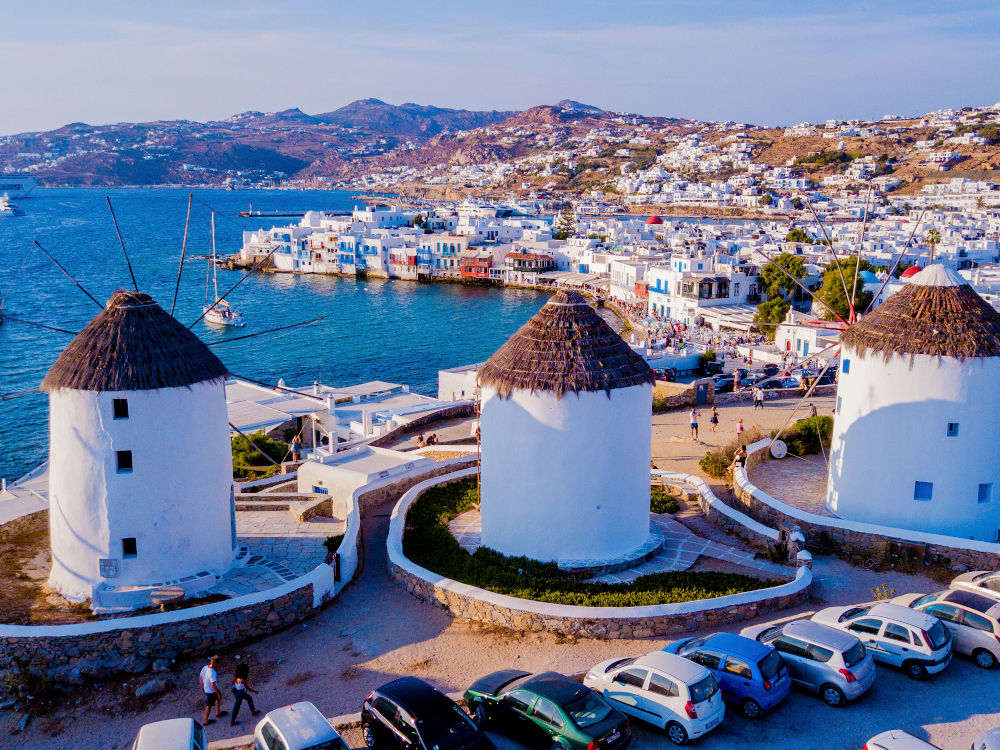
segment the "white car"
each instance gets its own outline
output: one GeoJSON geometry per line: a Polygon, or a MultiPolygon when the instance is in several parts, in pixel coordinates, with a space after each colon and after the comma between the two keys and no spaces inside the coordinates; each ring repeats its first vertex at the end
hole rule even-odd
{"type": "Polygon", "coordinates": [[[881,733],[872,738],[864,745],[863,750],[942,750],[937,746],[929,743],[901,730],[890,730],[881,733]]]}
{"type": "Polygon", "coordinates": [[[254,735],[254,750],[348,750],[346,743],[318,709],[310,702],[304,701],[271,711],[257,724],[254,735]]]}
{"type": "Polygon", "coordinates": [[[976,738],[971,746],[971,750],[1000,750],[1000,727],[988,731],[976,738]]]}
{"type": "Polygon", "coordinates": [[[143,726],[139,731],[131,750],[206,750],[207,745],[203,728],[198,722],[190,718],[177,718],[150,723],[143,726]]]}
{"type": "Polygon", "coordinates": [[[590,669],[583,680],[584,684],[601,694],[622,712],[664,729],[669,740],[677,745],[684,745],[691,739],[700,737],[721,724],[726,712],[719,687],[713,675],[708,669],[682,657],[661,651],[655,651],[638,658],[620,658],[607,660],[590,669]]]}
{"type": "Polygon", "coordinates": [[[919,680],[941,671],[947,667],[952,657],[952,636],[938,618],[897,604],[881,602],[871,602],[863,605],[825,608],[811,617],[813,621],[852,632],[859,638],[876,661],[902,668],[909,677],[919,680]]]}
{"type": "Polygon", "coordinates": [[[966,589],[948,589],[934,594],[908,594],[896,597],[891,601],[937,617],[941,620],[953,636],[953,650],[972,657],[981,668],[993,670],[1000,662],[1000,600],[990,598],[966,589]]]}
{"type": "Polygon", "coordinates": [[[1000,601],[1000,572],[994,571],[971,571],[956,577],[950,584],[950,588],[968,590],[1000,601]]]}

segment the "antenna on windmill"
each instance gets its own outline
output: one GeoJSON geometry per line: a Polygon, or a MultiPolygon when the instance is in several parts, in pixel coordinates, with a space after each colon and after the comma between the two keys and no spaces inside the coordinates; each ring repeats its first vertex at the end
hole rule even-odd
{"type": "Polygon", "coordinates": [[[119,242],[125,258],[132,281],[134,288],[138,293],[139,289],[134,273],[117,220],[116,216],[109,197],[105,196],[114,225],[119,242]]]}
{"type": "Polygon", "coordinates": [[[323,317],[318,317],[313,319],[287,325],[277,327],[263,331],[244,335],[236,337],[217,340],[218,341],[205,342],[207,346],[224,345],[281,331],[288,330],[313,324],[323,320],[323,317]]]}
{"type": "Polygon", "coordinates": [[[170,311],[171,317],[175,309],[185,257],[192,203],[193,199],[193,194],[189,192],[189,198],[187,208],[187,212],[184,235],[182,242],[182,249],[173,299],[170,311]]]}

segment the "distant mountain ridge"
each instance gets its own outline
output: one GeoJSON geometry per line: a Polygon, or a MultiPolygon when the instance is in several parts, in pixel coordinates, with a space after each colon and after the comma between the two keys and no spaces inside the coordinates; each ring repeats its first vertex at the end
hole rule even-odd
{"type": "Polygon", "coordinates": [[[481,127],[505,120],[517,113],[516,111],[475,111],[450,109],[412,103],[391,105],[374,97],[355,101],[336,110],[316,115],[316,119],[329,124],[392,135],[412,135],[433,136],[445,130],[465,130],[481,127]]]}

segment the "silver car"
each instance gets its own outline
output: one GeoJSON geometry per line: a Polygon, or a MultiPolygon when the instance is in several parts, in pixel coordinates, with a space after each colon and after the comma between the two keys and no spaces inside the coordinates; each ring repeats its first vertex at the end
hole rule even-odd
{"type": "Polygon", "coordinates": [[[864,750],[942,750],[937,746],[920,739],[902,730],[897,729],[883,732],[868,740],[864,746],[864,750]]]}
{"type": "Polygon", "coordinates": [[[764,624],[744,628],[740,634],[772,646],[780,653],[795,684],[817,693],[830,706],[839,707],[861,696],[874,683],[876,671],[873,659],[857,636],[842,630],[807,620],[798,620],[779,624],[764,624]]]}
{"type": "Polygon", "coordinates": [[[990,598],[966,589],[949,589],[929,595],[908,594],[893,598],[893,602],[934,616],[941,620],[953,636],[953,650],[973,657],[978,665],[986,669],[994,669],[1000,661],[1000,600],[990,598]]]}
{"type": "Polygon", "coordinates": [[[995,728],[986,732],[975,739],[970,750],[1000,750],[1000,728],[995,728]]]}
{"type": "Polygon", "coordinates": [[[969,590],[1000,601],[1000,571],[970,571],[956,577],[950,584],[950,588],[969,590]]]}

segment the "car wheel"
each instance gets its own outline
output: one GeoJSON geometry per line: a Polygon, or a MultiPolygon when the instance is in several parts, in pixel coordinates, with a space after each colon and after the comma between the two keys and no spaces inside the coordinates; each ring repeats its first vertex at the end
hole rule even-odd
{"type": "Polygon", "coordinates": [[[374,749],[377,745],[377,742],[375,734],[371,727],[367,723],[362,726],[362,733],[364,742],[366,747],[374,749]]]}
{"type": "Polygon", "coordinates": [[[763,718],[763,711],[760,705],[753,699],[746,699],[739,705],[744,716],[748,718],[755,719],[763,718]]]}
{"type": "Polygon", "coordinates": [[[550,750],[567,750],[567,748],[561,743],[557,741],[553,741],[552,745],[550,746],[550,750]]]}
{"type": "Polygon", "coordinates": [[[904,664],[904,669],[906,673],[911,679],[918,680],[923,680],[927,678],[928,674],[926,668],[918,662],[909,661],[904,664]]]}
{"type": "Polygon", "coordinates": [[[665,731],[668,739],[675,745],[682,746],[687,744],[688,740],[688,736],[686,731],[682,725],[675,721],[672,721],[666,724],[665,731]]]}
{"type": "Polygon", "coordinates": [[[841,707],[845,704],[846,700],[844,693],[836,686],[832,684],[826,684],[820,687],[820,694],[824,702],[831,707],[841,707]]]}
{"type": "Polygon", "coordinates": [[[997,665],[997,659],[991,652],[985,649],[978,649],[973,654],[974,659],[979,666],[985,669],[994,669],[997,665]]]}
{"type": "Polygon", "coordinates": [[[480,729],[485,729],[489,723],[489,718],[486,706],[482,702],[475,705],[475,719],[476,723],[480,729]]]}

